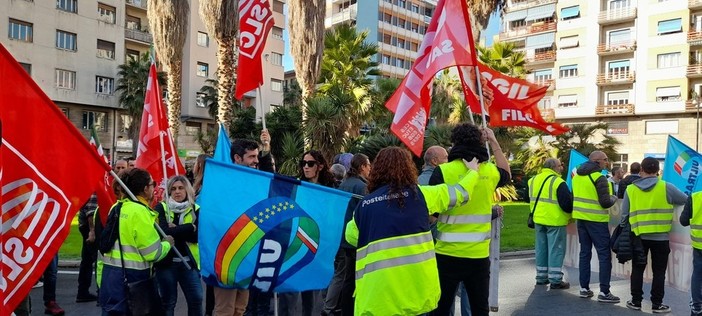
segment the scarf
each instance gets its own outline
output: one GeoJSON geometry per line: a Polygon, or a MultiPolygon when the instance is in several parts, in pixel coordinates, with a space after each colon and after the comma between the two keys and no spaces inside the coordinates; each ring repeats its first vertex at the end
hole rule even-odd
{"type": "Polygon", "coordinates": [[[477,158],[479,163],[481,163],[489,160],[488,152],[486,148],[482,146],[478,147],[474,146],[468,146],[459,144],[452,147],[448,157],[448,161],[452,161],[456,159],[464,159],[470,162],[473,158],[477,158]]]}
{"type": "MultiPolygon", "coordinates": [[[[189,209],[191,205],[188,200],[186,200],[182,202],[178,202],[174,201],[171,197],[169,197],[167,203],[169,211],[175,214],[182,214],[187,210],[189,209]]],[[[177,224],[183,224],[183,216],[179,216],[179,223],[177,224]]],[[[193,221],[195,220],[194,215],[193,213],[193,221]]]]}

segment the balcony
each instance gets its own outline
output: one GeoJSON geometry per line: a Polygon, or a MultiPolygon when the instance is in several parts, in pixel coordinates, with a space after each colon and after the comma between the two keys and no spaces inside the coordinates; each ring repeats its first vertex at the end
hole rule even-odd
{"type": "Polygon", "coordinates": [[[694,46],[698,46],[702,45],[702,32],[690,31],[687,36],[687,41],[689,45],[694,46]]]}
{"type": "Polygon", "coordinates": [[[692,64],[687,66],[686,72],[686,76],[692,78],[702,78],[702,64],[692,64]]]}
{"type": "Polygon", "coordinates": [[[554,121],[555,119],[555,110],[553,109],[541,109],[540,111],[542,116],[544,120],[549,121],[554,121]]]}
{"type": "Polygon", "coordinates": [[[598,22],[602,25],[613,24],[628,21],[633,21],[637,15],[637,11],[635,7],[629,7],[625,8],[601,11],[598,17],[598,22]]]}
{"type": "Polygon", "coordinates": [[[147,9],[147,4],[148,4],[147,0],[126,0],[126,4],[131,6],[145,10],[147,9]]]}
{"type": "Polygon", "coordinates": [[[500,40],[505,40],[510,39],[516,37],[526,36],[549,31],[556,31],[556,22],[537,22],[530,25],[519,27],[499,34],[500,40]]]}
{"type": "Polygon", "coordinates": [[[601,86],[610,85],[625,84],[629,84],[635,82],[635,75],[634,71],[618,71],[616,72],[607,73],[601,74],[603,73],[597,75],[596,84],[601,86]]]}
{"type": "Polygon", "coordinates": [[[526,60],[528,64],[539,64],[543,63],[554,62],[556,58],[556,52],[553,50],[549,51],[534,54],[534,56],[527,57],[527,60],[526,60]]]}
{"type": "Polygon", "coordinates": [[[702,0],[689,0],[688,3],[688,7],[689,9],[693,9],[702,8],[702,0]]]}
{"type": "Polygon", "coordinates": [[[533,1],[523,0],[513,0],[510,6],[505,7],[506,12],[510,12],[531,7],[535,7],[548,4],[557,3],[557,0],[537,0],[533,1]]]}
{"type": "Polygon", "coordinates": [[[125,28],[125,38],[129,40],[135,41],[139,43],[148,45],[152,44],[153,40],[153,38],[151,34],[147,32],[139,31],[141,30],[125,28]]]}
{"type": "Polygon", "coordinates": [[[349,21],[355,21],[357,17],[357,4],[354,4],[338,12],[333,13],[330,17],[325,18],[325,27],[330,27],[335,25],[341,23],[349,21]]]}
{"type": "Polygon", "coordinates": [[[554,79],[546,79],[538,78],[540,79],[532,80],[528,80],[530,83],[541,86],[542,87],[548,87],[548,90],[552,90],[554,88],[555,84],[554,85],[555,81],[554,79]]]}
{"type": "Polygon", "coordinates": [[[697,112],[701,107],[702,109],[702,104],[695,104],[696,101],[694,100],[687,100],[685,103],[685,111],[688,112],[697,112]]]}
{"type": "Polygon", "coordinates": [[[636,41],[631,41],[633,42],[624,43],[606,44],[608,43],[599,44],[597,49],[598,55],[604,56],[607,55],[611,55],[623,53],[632,52],[636,50],[636,41]]]}
{"type": "Polygon", "coordinates": [[[621,116],[634,114],[634,104],[620,104],[618,105],[598,105],[596,108],[596,116],[621,116]]]}

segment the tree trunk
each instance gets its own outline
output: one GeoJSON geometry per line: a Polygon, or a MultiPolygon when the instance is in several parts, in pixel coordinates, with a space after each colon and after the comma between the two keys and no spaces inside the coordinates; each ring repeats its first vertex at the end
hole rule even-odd
{"type": "Polygon", "coordinates": [[[220,123],[224,124],[225,130],[229,130],[230,125],[234,118],[234,87],[236,80],[236,54],[238,47],[236,37],[231,36],[222,38],[218,42],[218,50],[217,54],[218,62],[218,68],[217,72],[218,78],[218,84],[217,88],[218,96],[218,111],[217,118],[220,123]]]}
{"type": "Polygon", "coordinates": [[[131,116],[132,120],[131,124],[128,129],[128,135],[129,137],[132,141],[132,156],[136,156],[136,155],[138,148],[140,132],[141,122],[141,114],[137,114],[139,115],[131,116]]]}
{"type": "Polygon", "coordinates": [[[182,75],[182,66],[180,62],[168,64],[169,69],[167,78],[168,104],[168,119],[174,144],[177,144],[178,133],[179,131],[181,111],[182,81],[181,79],[182,75]]]}

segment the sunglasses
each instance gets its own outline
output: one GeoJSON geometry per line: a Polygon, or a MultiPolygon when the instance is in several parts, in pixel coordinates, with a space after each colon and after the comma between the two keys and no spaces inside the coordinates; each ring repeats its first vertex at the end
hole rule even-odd
{"type": "Polygon", "coordinates": [[[303,161],[300,161],[300,166],[304,167],[305,165],[310,168],[311,168],[317,165],[318,162],[314,160],[308,160],[310,161],[305,160],[301,160],[303,161]]]}

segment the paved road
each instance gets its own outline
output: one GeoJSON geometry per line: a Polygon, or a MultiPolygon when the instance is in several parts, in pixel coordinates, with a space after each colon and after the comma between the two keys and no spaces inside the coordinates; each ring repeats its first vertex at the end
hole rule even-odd
{"type": "MultiPolygon", "coordinates": [[[[574,286],[568,290],[549,291],[547,286],[534,286],[534,258],[502,260],[500,272],[500,292],[499,311],[492,315],[616,315],[620,316],[631,315],[651,314],[651,309],[650,301],[644,300],[642,311],[633,311],[626,308],[625,303],[629,298],[629,279],[612,279],[612,293],[621,297],[623,301],[618,304],[610,304],[598,303],[595,298],[588,299],[578,298],[577,275],[577,270],[571,269],[566,269],[566,277],[574,286]]],[[[77,285],[77,274],[75,270],[69,270],[61,269],[58,276],[57,301],[66,311],[66,315],[76,315],[85,316],[100,315],[100,309],[93,303],[74,303],[77,285]]],[[[667,287],[664,303],[671,305],[672,311],[671,315],[689,315],[689,294],[667,287]]],[[[34,305],[34,315],[42,315],[43,311],[42,300],[42,289],[34,289],[31,294],[34,305]]],[[[181,294],[178,301],[176,315],[186,315],[185,301],[181,294]]],[[[650,290],[650,285],[646,284],[644,289],[646,299],[650,290]]],[[[592,273],[593,280],[597,280],[597,273],[592,273]]],[[[594,290],[599,286],[595,283],[591,286],[594,290]]]]}

